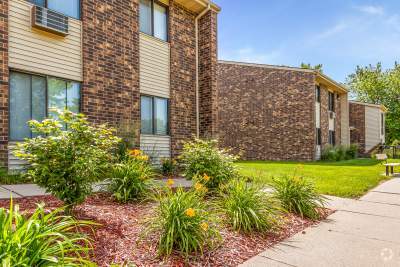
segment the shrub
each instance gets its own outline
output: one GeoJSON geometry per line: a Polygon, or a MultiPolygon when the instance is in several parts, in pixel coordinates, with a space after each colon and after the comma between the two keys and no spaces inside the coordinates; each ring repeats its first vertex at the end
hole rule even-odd
{"type": "Polygon", "coordinates": [[[321,160],[330,161],[338,161],[354,159],[357,157],[358,146],[353,144],[354,145],[346,146],[342,145],[338,146],[334,146],[330,145],[325,146],[321,154],[321,160]]]}
{"type": "Polygon", "coordinates": [[[75,114],[69,111],[59,112],[59,121],[51,119],[47,119],[42,122],[30,121],[29,124],[33,132],[42,135],[31,139],[27,139],[24,143],[17,144],[17,156],[29,162],[30,166],[27,174],[32,178],[34,182],[41,186],[68,205],[68,211],[72,206],[83,202],[92,190],[92,183],[100,179],[103,173],[113,160],[111,152],[120,140],[113,135],[113,131],[104,125],[98,126],[92,126],[82,114],[75,114]],[[63,124],[67,129],[69,130],[64,130],[63,124]]]}
{"type": "Polygon", "coordinates": [[[284,176],[277,179],[273,179],[271,185],[274,190],[274,195],[282,204],[283,208],[290,212],[295,213],[303,217],[314,219],[318,219],[320,216],[318,209],[324,207],[325,201],[326,199],[315,191],[314,185],[305,179],[301,177],[293,176],[284,176]]]}
{"type": "Polygon", "coordinates": [[[2,266],[96,266],[87,259],[91,246],[89,239],[84,235],[79,233],[76,228],[85,227],[89,227],[92,223],[84,221],[78,221],[68,216],[64,216],[60,215],[61,209],[46,213],[43,205],[39,205],[32,215],[28,218],[22,215],[16,205],[14,209],[11,201],[10,210],[0,209],[0,262],[2,266]]]}
{"type": "Polygon", "coordinates": [[[0,184],[17,184],[28,183],[30,182],[29,178],[22,174],[17,172],[13,173],[9,173],[7,169],[3,168],[0,168],[0,184]]]}
{"type": "Polygon", "coordinates": [[[152,168],[149,163],[147,158],[139,151],[136,156],[131,156],[122,162],[116,164],[112,167],[111,176],[111,181],[109,186],[109,190],[113,193],[113,197],[118,201],[124,203],[133,200],[137,200],[145,197],[150,190],[152,186],[152,180],[154,173],[152,168]]]}
{"type": "Polygon", "coordinates": [[[117,146],[116,155],[119,161],[123,161],[130,157],[129,156],[128,151],[135,148],[137,139],[137,137],[139,134],[139,130],[140,128],[137,123],[132,122],[132,120],[122,120],[118,125],[116,129],[116,134],[119,138],[120,136],[120,141],[117,146]]]}
{"type": "Polygon", "coordinates": [[[163,158],[161,161],[161,171],[163,175],[168,176],[172,176],[176,173],[177,167],[177,162],[173,159],[167,158],[163,158]]]}
{"type": "Polygon", "coordinates": [[[219,233],[215,229],[210,215],[206,210],[205,203],[199,194],[192,191],[185,191],[179,187],[176,192],[168,189],[166,194],[161,194],[158,198],[159,205],[157,207],[155,216],[151,219],[148,231],[152,232],[156,232],[160,234],[158,245],[158,250],[161,255],[169,256],[174,249],[186,256],[193,252],[203,252],[204,247],[211,247],[219,237],[219,233]]]}
{"type": "Polygon", "coordinates": [[[358,146],[357,144],[353,144],[349,146],[346,151],[346,159],[354,159],[358,157],[358,146]]]}
{"type": "Polygon", "coordinates": [[[185,143],[180,158],[182,162],[185,178],[192,179],[200,174],[202,176],[207,175],[210,179],[207,183],[207,187],[211,189],[218,188],[221,183],[227,182],[233,177],[237,176],[237,172],[233,163],[237,158],[229,154],[229,151],[218,148],[218,142],[214,140],[205,140],[195,139],[194,141],[185,143]]]}
{"type": "Polygon", "coordinates": [[[247,183],[243,180],[235,179],[223,190],[221,191],[219,201],[219,206],[226,216],[229,223],[235,230],[248,233],[254,231],[262,231],[271,228],[276,222],[274,218],[278,209],[276,204],[266,193],[262,191],[262,188],[256,185],[247,183]]]}

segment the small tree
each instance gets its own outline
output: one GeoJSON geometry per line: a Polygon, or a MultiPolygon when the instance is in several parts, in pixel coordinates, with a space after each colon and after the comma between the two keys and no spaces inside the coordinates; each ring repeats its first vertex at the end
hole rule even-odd
{"type": "Polygon", "coordinates": [[[92,184],[99,179],[112,161],[113,156],[112,153],[120,139],[113,134],[113,130],[106,127],[106,125],[92,126],[82,114],[75,114],[69,111],[59,112],[58,120],[51,119],[47,119],[42,122],[34,121],[30,121],[29,124],[33,132],[39,135],[39,136],[18,144],[16,154],[20,158],[27,161],[30,165],[28,172],[33,181],[64,202],[71,208],[75,205],[82,203],[85,199],[92,191],[92,184]]]}

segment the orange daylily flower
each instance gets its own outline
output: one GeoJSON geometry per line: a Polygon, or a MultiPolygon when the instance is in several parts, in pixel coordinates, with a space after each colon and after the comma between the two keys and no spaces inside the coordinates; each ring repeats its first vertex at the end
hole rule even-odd
{"type": "Polygon", "coordinates": [[[200,225],[203,231],[207,231],[209,227],[209,226],[206,222],[202,222],[204,223],[200,223],[202,224],[200,225]]]}
{"type": "Polygon", "coordinates": [[[210,179],[210,178],[206,173],[205,175],[204,173],[203,178],[205,181],[209,181],[210,179]]]}
{"type": "Polygon", "coordinates": [[[195,210],[192,208],[190,208],[186,210],[185,213],[188,217],[194,217],[196,214],[195,210]]]}
{"type": "Polygon", "coordinates": [[[175,183],[176,182],[172,179],[168,179],[166,184],[167,184],[168,187],[172,187],[175,183]]]}

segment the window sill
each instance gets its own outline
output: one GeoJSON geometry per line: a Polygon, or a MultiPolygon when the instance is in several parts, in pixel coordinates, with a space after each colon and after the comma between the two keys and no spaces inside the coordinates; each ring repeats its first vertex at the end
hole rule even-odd
{"type": "Polygon", "coordinates": [[[169,45],[170,44],[168,39],[167,41],[164,40],[149,34],[142,32],[140,32],[140,36],[141,35],[148,38],[152,39],[161,43],[165,45],[165,44],[169,45]]]}

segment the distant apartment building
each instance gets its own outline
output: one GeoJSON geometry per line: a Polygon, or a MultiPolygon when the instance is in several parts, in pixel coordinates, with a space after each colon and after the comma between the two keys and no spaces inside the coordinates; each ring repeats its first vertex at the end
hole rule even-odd
{"type": "Polygon", "coordinates": [[[384,106],[372,104],[350,101],[350,123],[351,143],[358,144],[359,148],[359,152],[364,155],[367,155],[378,146],[385,143],[385,115],[387,110],[384,106]]]}
{"type": "Polygon", "coordinates": [[[243,159],[254,160],[297,160],[312,161],[320,158],[321,150],[325,145],[331,145],[350,144],[348,94],[346,88],[318,71],[306,69],[278,66],[221,61],[218,65],[218,95],[217,99],[218,113],[218,136],[223,146],[232,148],[234,152],[241,153],[243,159]]]}
{"type": "Polygon", "coordinates": [[[138,141],[143,149],[157,153],[156,157],[176,156],[181,148],[181,141],[197,136],[205,136],[212,132],[215,114],[213,99],[216,91],[217,81],[217,15],[220,8],[207,0],[122,0],[118,1],[94,0],[28,0],[1,0],[0,5],[0,164],[17,169],[20,163],[11,153],[13,145],[17,142],[33,136],[26,122],[32,119],[40,120],[52,116],[53,108],[64,109],[85,113],[93,123],[109,123],[115,126],[122,121],[140,122],[140,134],[138,141]]]}

